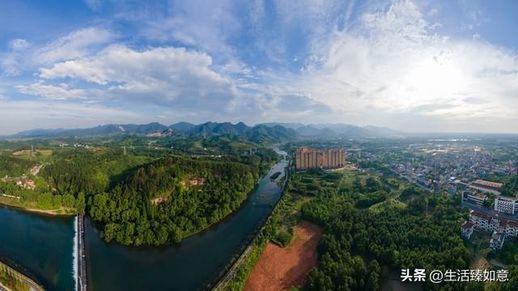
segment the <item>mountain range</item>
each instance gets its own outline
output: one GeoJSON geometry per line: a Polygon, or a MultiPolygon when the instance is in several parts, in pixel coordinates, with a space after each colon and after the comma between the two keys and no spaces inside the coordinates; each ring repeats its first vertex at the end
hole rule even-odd
{"type": "Polygon", "coordinates": [[[108,124],[89,128],[75,129],[35,129],[20,132],[8,137],[11,138],[47,138],[70,137],[89,137],[126,134],[133,135],[139,135],[151,137],[161,137],[174,135],[187,136],[200,136],[205,137],[222,135],[243,137],[255,141],[281,141],[292,140],[298,138],[334,138],[338,137],[351,138],[386,137],[402,136],[402,133],[388,128],[369,126],[362,127],[348,124],[313,124],[291,123],[266,123],[253,126],[249,126],[242,122],[235,123],[225,122],[208,122],[200,124],[194,124],[186,122],[180,122],[168,126],[155,122],[147,124],[108,124]]]}

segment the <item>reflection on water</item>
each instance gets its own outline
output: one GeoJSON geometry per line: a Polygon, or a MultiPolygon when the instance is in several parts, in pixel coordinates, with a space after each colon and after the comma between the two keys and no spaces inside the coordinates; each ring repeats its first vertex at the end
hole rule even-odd
{"type": "Polygon", "coordinates": [[[0,207],[0,259],[12,265],[33,277],[48,290],[73,290],[75,285],[72,268],[74,227],[72,218],[43,217],[2,207],[0,207]]]}
{"type": "Polygon", "coordinates": [[[270,179],[271,175],[279,171],[283,172],[287,162],[283,160],[274,166],[270,171],[260,182],[258,186],[240,210],[221,223],[207,231],[184,240],[179,246],[172,246],[160,248],[130,248],[106,243],[102,241],[96,228],[92,226],[91,222],[87,222],[87,245],[89,253],[89,263],[90,285],[96,290],[196,290],[206,288],[221,272],[230,261],[249,240],[264,219],[271,212],[272,207],[279,198],[281,193],[281,189],[278,184],[270,179]]]}

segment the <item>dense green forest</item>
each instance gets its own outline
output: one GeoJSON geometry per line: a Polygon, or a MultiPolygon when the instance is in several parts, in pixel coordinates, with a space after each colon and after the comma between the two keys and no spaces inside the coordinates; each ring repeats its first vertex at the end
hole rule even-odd
{"type": "Polygon", "coordinates": [[[32,167],[35,165],[35,162],[27,160],[17,158],[5,153],[0,153],[0,178],[7,176],[19,176],[27,172],[32,167]]]}
{"type": "MultiPolygon", "coordinates": [[[[428,194],[404,181],[384,178],[379,176],[348,170],[340,172],[328,172],[313,170],[292,175],[282,198],[262,232],[253,250],[253,254],[243,264],[229,284],[229,289],[238,290],[242,288],[249,274],[268,240],[273,241],[282,246],[288,245],[292,235],[292,228],[299,220],[307,220],[322,226],[325,231],[318,248],[319,264],[309,275],[302,290],[380,290],[383,283],[391,278],[398,280],[401,268],[424,268],[428,270],[437,269],[469,269],[471,260],[476,256],[469,251],[460,235],[459,226],[467,216],[467,211],[458,206],[458,199],[445,196],[428,194]]],[[[453,282],[433,285],[429,283],[423,286],[425,290],[518,290],[518,269],[513,264],[510,268],[509,282],[503,283],[469,284],[453,282]]],[[[506,262],[511,263],[514,258],[513,248],[507,247],[503,255],[511,258],[506,262]]]]}
{"type": "Polygon", "coordinates": [[[157,245],[178,242],[185,237],[204,229],[219,221],[238,208],[253,188],[260,175],[266,171],[277,156],[272,150],[260,149],[250,154],[210,157],[206,156],[171,156],[162,151],[162,157],[129,155],[123,155],[120,150],[86,151],[72,151],[61,153],[57,159],[42,170],[42,175],[53,190],[54,197],[61,196],[86,197],[87,202],[86,211],[102,228],[103,239],[127,245],[157,245]]]}
{"type": "Polygon", "coordinates": [[[505,264],[512,265],[518,265],[518,238],[508,238],[505,242],[501,250],[500,250],[496,253],[496,257],[502,262],[505,264]]]}
{"type": "Polygon", "coordinates": [[[502,195],[514,197],[518,195],[518,175],[513,175],[509,180],[505,182],[502,188],[502,195]]]}
{"type": "MultiPolygon", "coordinates": [[[[302,218],[318,224],[326,228],[318,249],[320,262],[319,266],[310,273],[304,289],[309,290],[379,290],[382,276],[390,275],[390,270],[396,270],[397,276],[402,268],[425,268],[426,270],[469,269],[471,255],[459,234],[459,224],[466,216],[466,211],[459,208],[457,200],[444,196],[421,193],[414,188],[405,186],[390,193],[384,193],[383,184],[372,180],[373,177],[348,179],[346,177],[334,188],[328,187],[318,192],[315,198],[302,206],[302,218]],[[376,203],[358,204],[362,201],[371,200],[372,193],[383,193],[384,199],[376,199],[376,203]],[[394,198],[399,199],[401,194],[405,202],[391,202],[394,198]],[[364,209],[370,204],[370,208],[364,209]]],[[[517,290],[516,268],[512,268],[511,282],[494,284],[461,286],[455,282],[437,285],[426,283],[425,289],[463,290],[467,288],[474,290],[517,290]]]]}
{"type": "Polygon", "coordinates": [[[396,269],[407,268],[443,269],[462,269],[468,267],[469,254],[458,233],[459,213],[448,206],[448,202],[441,199],[418,199],[405,210],[399,210],[395,208],[388,208],[378,213],[358,210],[350,203],[331,193],[326,193],[302,208],[304,218],[325,226],[327,231],[320,244],[319,252],[321,259],[321,266],[311,274],[308,285],[309,289],[320,290],[338,288],[348,288],[356,290],[376,290],[379,281],[381,265],[396,269]],[[427,207],[434,208],[429,215],[423,213],[427,207]]]}
{"type": "Polygon", "coordinates": [[[153,160],[152,157],[136,155],[123,155],[120,150],[104,149],[99,151],[71,150],[59,153],[55,158],[55,161],[44,167],[41,174],[48,182],[58,195],[71,194],[76,196],[80,193],[84,193],[88,195],[107,191],[123,177],[127,171],[144,164],[153,160]]]}
{"type": "Polygon", "coordinates": [[[222,219],[240,206],[254,186],[260,174],[258,169],[242,163],[202,160],[177,157],[169,157],[149,164],[136,170],[117,185],[108,193],[99,193],[89,199],[89,212],[92,218],[103,225],[103,236],[106,241],[113,241],[127,245],[157,245],[178,242],[185,237],[204,229],[222,219]]]}
{"type": "Polygon", "coordinates": [[[75,147],[63,146],[59,141],[49,142],[45,147],[37,148],[31,153],[29,145],[6,142],[1,145],[0,164],[1,174],[9,177],[0,181],[0,203],[29,210],[55,214],[89,213],[102,226],[104,239],[130,245],[153,245],[176,242],[220,220],[239,207],[261,174],[267,171],[277,156],[272,150],[249,143],[240,144],[226,139],[190,139],[190,142],[202,144],[202,153],[165,148],[149,144],[153,140],[127,136],[107,139],[89,139],[82,142],[71,140],[75,147]],[[34,175],[31,170],[34,166],[42,170],[34,175]],[[198,178],[197,185],[189,185],[198,178]]]}

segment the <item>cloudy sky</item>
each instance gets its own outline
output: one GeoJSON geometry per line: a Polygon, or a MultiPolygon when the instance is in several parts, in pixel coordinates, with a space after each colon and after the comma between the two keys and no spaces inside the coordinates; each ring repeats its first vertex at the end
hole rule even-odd
{"type": "Polygon", "coordinates": [[[518,1],[461,0],[457,1],[301,0],[202,1],[196,0],[170,1],[89,0],[79,1],[12,1],[0,2],[0,135],[31,128],[84,127],[107,123],[141,123],[155,121],[168,124],[179,121],[244,121],[250,124],[275,121],[313,123],[327,122],[383,126],[410,131],[487,132],[518,132],[518,1]]]}

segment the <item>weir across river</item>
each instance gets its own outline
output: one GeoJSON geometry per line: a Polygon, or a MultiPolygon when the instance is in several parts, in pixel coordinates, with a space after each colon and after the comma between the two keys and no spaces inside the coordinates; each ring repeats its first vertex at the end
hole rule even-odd
{"type": "Polygon", "coordinates": [[[76,276],[77,288],[78,291],[88,291],[87,284],[86,259],[85,243],[84,218],[83,214],[78,215],[76,220],[77,226],[77,234],[76,232],[77,240],[77,272],[76,276]]]}

